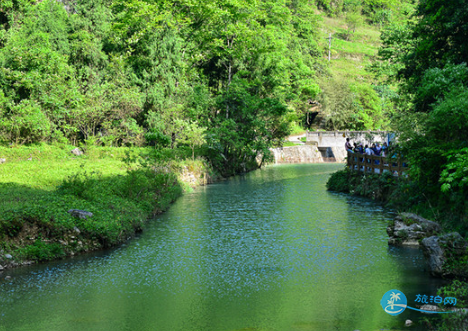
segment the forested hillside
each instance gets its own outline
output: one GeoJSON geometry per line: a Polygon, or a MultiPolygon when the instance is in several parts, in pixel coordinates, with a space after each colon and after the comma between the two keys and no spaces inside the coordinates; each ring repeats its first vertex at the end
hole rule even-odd
{"type": "Polygon", "coordinates": [[[383,45],[379,51],[380,63],[379,73],[388,77],[388,83],[397,84],[400,98],[393,122],[393,126],[400,136],[401,151],[410,164],[410,173],[411,183],[406,190],[407,203],[427,210],[428,204],[434,217],[439,218],[454,228],[466,233],[468,226],[467,218],[468,170],[468,107],[467,100],[468,69],[466,64],[468,60],[468,50],[466,42],[468,35],[468,28],[466,24],[468,17],[467,1],[456,1],[448,3],[440,0],[425,0],[420,2],[413,17],[404,24],[387,26],[383,31],[382,36],[383,45]]]}
{"type": "MultiPolygon", "coordinates": [[[[371,77],[357,83],[335,73],[349,71],[342,59],[335,58],[338,51],[355,40],[366,43],[365,30],[375,35],[377,29],[399,21],[411,12],[412,4],[396,0],[338,1],[244,1],[238,0],[208,1],[99,0],[57,1],[9,0],[0,3],[0,139],[4,144],[59,143],[83,143],[110,146],[138,146],[151,145],[159,148],[185,145],[194,150],[200,146],[205,148],[204,153],[217,168],[231,169],[233,173],[253,162],[258,155],[268,156],[268,148],[279,144],[293,126],[310,127],[306,120],[310,101],[319,100],[323,106],[322,129],[379,129],[388,126],[386,119],[393,106],[390,89],[371,77]],[[333,31],[333,61],[342,64],[335,69],[327,62],[328,47],[323,27],[332,25],[326,20],[337,20],[337,27],[333,31]]],[[[370,62],[357,64],[363,71],[370,62]]]]}

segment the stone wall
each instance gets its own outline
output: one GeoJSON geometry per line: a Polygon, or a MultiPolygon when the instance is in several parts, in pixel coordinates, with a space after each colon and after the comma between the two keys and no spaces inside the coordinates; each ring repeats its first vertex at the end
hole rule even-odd
{"type": "Polygon", "coordinates": [[[337,147],[319,148],[315,145],[305,145],[302,145],[287,147],[271,149],[274,155],[275,164],[307,163],[339,162],[345,162],[346,153],[344,147],[337,147]]]}
{"type": "Polygon", "coordinates": [[[272,149],[270,150],[274,153],[275,164],[296,163],[319,163],[324,162],[323,158],[321,153],[316,146],[310,145],[300,145],[296,146],[285,147],[272,149]]]}
{"type": "Polygon", "coordinates": [[[345,162],[347,154],[344,146],[348,136],[350,139],[351,143],[358,142],[369,145],[374,142],[378,142],[382,143],[387,141],[389,133],[384,131],[338,131],[324,132],[307,132],[306,137],[306,144],[302,145],[271,149],[274,155],[275,163],[279,164],[288,163],[304,163],[345,162]]]}
{"type": "Polygon", "coordinates": [[[350,138],[351,143],[358,142],[365,144],[371,144],[374,142],[378,142],[382,143],[387,141],[387,137],[389,133],[384,131],[331,131],[325,132],[307,132],[307,142],[313,143],[313,142],[317,143],[318,147],[344,147],[346,140],[346,138],[350,138]]]}

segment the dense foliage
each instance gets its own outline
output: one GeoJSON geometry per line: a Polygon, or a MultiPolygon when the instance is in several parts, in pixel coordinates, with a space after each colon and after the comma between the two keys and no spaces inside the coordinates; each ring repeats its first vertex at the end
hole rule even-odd
{"type": "Polygon", "coordinates": [[[268,148],[282,139],[288,132],[287,114],[289,105],[305,103],[308,98],[314,98],[319,90],[314,78],[320,52],[316,43],[317,17],[308,1],[279,2],[275,1],[254,2],[231,0],[208,3],[201,1],[154,1],[148,0],[118,1],[99,0],[59,1],[50,0],[39,2],[23,0],[2,2],[0,7],[0,138],[3,142],[16,144],[58,141],[76,143],[89,140],[107,146],[139,146],[147,143],[159,147],[186,144],[194,148],[205,143],[215,164],[233,172],[248,168],[258,155],[268,156],[268,148]]]}
{"type": "Polygon", "coordinates": [[[383,45],[379,53],[382,63],[381,72],[387,74],[393,82],[398,82],[402,97],[399,106],[400,110],[394,120],[394,127],[399,130],[402,151],[411,164],[410,177],[418,188],[414,193],[419,197],[420,205],[428,205],[437,210],[438,216],[450,227],[466,230],[468,226],[467,211],[468,185],[468,173],[466,173],[468,140],[468,105],[466,101],[468,94],[468,54],[466,44],[468,12],[466,8],[466,1],[447,2],[439,0],[421,0],[413,17],[401,26],[389,26],[382,35],[383,45]]]}
{"type": "Polygon", "coordinates": [[[28,144],[41,142],[90,143],[106,146],[138,146],[149,145],[155,148],[189,146],[194,157],[195,148],[204,145],[205,153],[217,168],[228,174],[254,167],[256,158],[269,156],[269,147],[281,144],[282,139],[290,130],[291,122],[302,122],[308,112],[308,100],[324,99],[325,129],[376,129],[385,127],[385,108],[381,106],[385,97],[368,83],[354,84],[337,80],[342,96],[334,91],[335,80],[330,79],[319,29],[321,16],[318,7],[330,15],[342,15],[348,30],[341,40],[349,40],[364,22],[381,26],[394,21],[412,6],[411,1],[353,1],[263,0],[259,1],[227,0],[209,2],[198,0],[166,1],[144,0],[60,0],[8,0],[0,3],[0,143],[28,144]]]}

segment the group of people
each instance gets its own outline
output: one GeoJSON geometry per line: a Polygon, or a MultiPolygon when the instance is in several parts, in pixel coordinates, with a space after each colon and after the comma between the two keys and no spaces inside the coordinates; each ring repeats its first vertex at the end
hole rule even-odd
{"type": "Polygon", "coordinates": [[[379,142],[373,143],[370,147],[367,144],[363,147],[362,143],[354,143],[354,147],[350,142],[350,138],[346,138],[345,148],[348,152],[355,153],[370,155],[382,156],[385,157],[388,152],[388,146],[386,142],[385,141],[381,147],[379,142]]]}

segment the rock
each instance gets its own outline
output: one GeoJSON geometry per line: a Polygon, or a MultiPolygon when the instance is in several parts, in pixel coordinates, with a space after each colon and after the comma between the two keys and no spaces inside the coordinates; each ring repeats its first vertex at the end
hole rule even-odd
{"type": "Polygon", "coordinates": [[[394,219],[392,224],[387,227],[387,233],[390,237],[388,241],[388,245],[405,245],[418,246],[420,239],[432,236],[438,233],[441,229],[438,223],[425,219],[415,214],[409,213],[402,213],[394,219]]]}
{"type": "Polygon", "coordinates": [[[4,158],[0,158],[0,164],[7,162],[6,161],[6,159],[4,158]]]}
{"type": "Polygon", "coordinates": [[[428,263],[430,273],[434,276],[461,276],[466,275],[466,271],[454,269],[449,271],[444,268],[448,256],[455,257],[453,256],[463,255],[467,248],[468,244],[458,232],[454,232],[452,233],[445,234],[439,237],[433,236],[423,239],[421,243],[424,255],[428,263]]]}
{"type": "Polygon", "coordinates": [[[11,276],[6,276],[5,279],[7,280],[11,279],[11,276]]]}
{"type": "Polygon", "coordinates": [[[76,148],[70,151],[73,155],[78,156],[80,156],[84,154],[79,148],[76,148]]]}
{"type": "Polygon", "coordinates": [[[467,315],[468,313],[468,308],[451,308],[450,310],[455,312],[455,313],[463,315],[467,315]]]}
{"type": "Polygon", "coordinates": [[[432,275],[439,276],[443,276],[443,266],[445,262],[444,250],[440,247],[439,242],[439,238],[436,236],[431,236],[433,237],[426,238],[422,240],[423,251],[429,266],[429,270],[432,275]]]}
{"type": "Polygon", "coordinates": [[[5,254],[5,258],[10,259],[14,258],[11,256],[13,255],[8,254],[5,254]]]}
{"type": "Polygon", "coordinates": [[[408,320],[405,321],[405,326],[408,327],[412,325],[414,323],[412,321],[408,319],[408,320]]]}
{"type": "Polygon", "coordinates": [[[93,215],[93,213],[87,211],[72,209],[68,210],[68,212],[73,216],[82,219],[87,219],[87,217],[92,217],[93,215]]]}
{"type": "Polygon", "coordinates": [[[81,232],[78,227],[75,226],[73,229],[76,234],[80,234],[81,232]]]}
{"type": "Polygon", "coordinates": [[[0,271],[3,271],[4,269],[4,267],[0,265],[0,271]]]}

